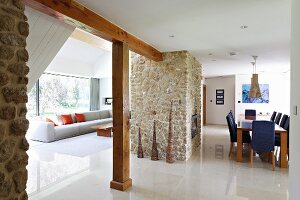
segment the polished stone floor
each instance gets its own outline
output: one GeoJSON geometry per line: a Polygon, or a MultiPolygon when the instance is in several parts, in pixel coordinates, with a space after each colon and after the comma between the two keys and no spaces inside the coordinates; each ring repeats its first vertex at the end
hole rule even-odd
{"type": "Polygon", "coordinates": [[[109,184],[112,176],[112,149],[108,149],[92,155],[84,157],[78,157],[52,152],[38,152],[32,148],[29,151],[30,158],[28,167],[29,175],[28,187],[29,199],[34,200],[40,199],[51,200],[104,200],[108,199],[123,200],[129,200],[133,199],[138,200],[147,199],[168,200],[181,200],[204,199],[213,200],[217,199],[256,200],[264,199],[281,200],[288,199],[288,170],[284,170],[277,167],[275,171],[271,171],[271,164],[267,163],[262,163],[259,158],[254,159],[254,168],[249,165],[247,157],[244,163],[237,163],[233,160],[228,160],[229,140],[229,135],[225,126],[208,126],[203,129],[202,145],[187,162],[177,162],[173,164],[168,164],[164,161],[152,161],[148,158],[140,159],[136,158],[136,155],[131,155],[131,177],[133,180],[133,187],[125,192],[120,192],[109,188],[109,184]]]}

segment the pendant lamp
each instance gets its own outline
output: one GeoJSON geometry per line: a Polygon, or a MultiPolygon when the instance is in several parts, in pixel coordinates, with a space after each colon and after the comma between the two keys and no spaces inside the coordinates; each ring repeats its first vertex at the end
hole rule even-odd
{"type": "Polygon", "coordinates": [[[258,74],[256,72],[256,64],[257,56],[253,56],[254,62],[251,62],[251,63],[253,66],[253,72],[251,80],[251,85],[249,93],[249,98],[260,98],[261,96],[261,92],[259,87],[258,78],[258,74]]]}

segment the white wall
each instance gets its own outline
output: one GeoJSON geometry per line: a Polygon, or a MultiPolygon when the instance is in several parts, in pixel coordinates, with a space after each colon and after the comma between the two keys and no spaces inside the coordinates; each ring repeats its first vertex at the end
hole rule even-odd
{"type": "Polygon", "coordinates": [[[257,113],[263,112],[263,114],[270,113],[274,111],[280,112],[289,115],[290,105],[290,90],[289,92],[290,86],[289,82],[290,80],[289,73],[270,73],[266,74],[259,74],[259,84],[269,84],[269,103],[242,103],[242,88],[242,84],[251,84],[251,74],[247,75],[236,75],[235,98],[236,96],[235,103],[235,116],[237,120],[239,114],[244,114],[245,109],[256,109],[257,113]],[[241,103],[237,103],[240,101],[241,103]]]}
{"type": "Polygon", "coordinates": [[[105,98],[108,97],[112,98],[112,78],[103,78],[101,79],[100,80],[100,110],[105,110],[110,109],[110,110],[112,109],[112,105],[105,105],[105,98]]]}
{"type": "Polygon", "coordinates": [[[94,69],[93,65],[88,64],[88,63],[77,61],[63,57],[56,56],[52,61],[46,70],[46,72],[53,73],[65,74],[83,77],[92,77],[94,76],[94,72],[93,69],[94,69]]]}
{"type": "Polygon", "coordinates": [[[206,89],[207,94],[206,99],[206,105],[207,103],[206,110],[207,124],[217,124],[226,125],[226,116],[231,109],[234,113],[235,107],[235,77],[233,76],[227,76],[229,77],[225,77],[207,78],[205,79],[206,89]],[[224,89],[224,105],[216,105],[216,89],[224,89]]]}
{"type": "Polygon", "coordinates": [[[98,61],[95,63],[94,68],[94,77],[103,78],[111,78],[112,76],[112,52],[106,51],[106,52],[102,54],[98,61]]]}
{"type": "Polygon", "coordinates": [[[26,6],[25,13],[28,18],[29,28],[29,35],[27,39],[27,49],[29,54],[29,58],[28,65],[30,69],[28,76],[29,80],[28,87],[28,91],[29,91],[48,66],[75,28],[71,26],[61,22],[54,18],[34,10],[26,6]]]}
{"type": "Polygon", "coordinates": [[[300,155],[299,157],[300,151],[300,112],[300,83],[299,79],[300,71],[300,55],[299,57],[300,51],[300,0],[292,0],[292,23],[291,48],[291,113],[290,136],[290,159],[289,164],[290,162],[289,181],[289,200],[296,200],[300,199],[299,180],[300,182],[300,155]],[[292,111],[294,106],[298,105],[298,113],[296,116],[292,111]]]}

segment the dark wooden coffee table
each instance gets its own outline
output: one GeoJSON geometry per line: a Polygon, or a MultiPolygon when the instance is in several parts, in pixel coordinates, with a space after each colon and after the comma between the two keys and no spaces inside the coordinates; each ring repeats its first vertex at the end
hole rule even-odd
{"type": "Polygon", "coordinates": [[[113,123],[106,123],[108,124],[104,124],[93,126],[91,126],[91,128],[96,129],[97,133],[97,136],[111,137],[112,136],[111,132],[112,134],[113,123]]]}

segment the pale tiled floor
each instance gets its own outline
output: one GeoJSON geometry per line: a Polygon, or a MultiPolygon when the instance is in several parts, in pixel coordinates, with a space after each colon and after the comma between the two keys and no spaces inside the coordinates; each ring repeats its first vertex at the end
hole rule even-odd
{"type": "Polygon", "coordinates": [[[233,160],[228,160],[229,139],[228,132],[225,126],[209,126],[204,128],[203,141],[203,145],[193,155],[187,162],[177,162],[173,164],[168,164],[164,161],[152,161],[148,158],[141,159],[137,159],[135,154],[131,156],[131,177],[133,180],[133,187],[125,192],[120,192],[109,188],[109,184],[111,180],[112,168],[112,150],[109,149],[96,154],[81,158],[72,156],[54,153],[37,152],[32,149],[29,151],[30,159],[28,168],[29,170],[29,185],[28,190],[31,200],[41,199],[50,200],[103,200],[110,199],[125,200],[134,199],[138,200],[147,199],[155,199],[159,200],[170,199],[174,200],[195,199],[239,199],[243,200],[250,199],[256,200],[263,199],[277,200],[278,199],[287,199],[288,170],[283,170],[277,167],[275,172],[271,170],[271,165],[267,163],[263,163],[256,157],[253,168],[251,168],[246,158],[244,163],[237,163],[233,160]]]}

